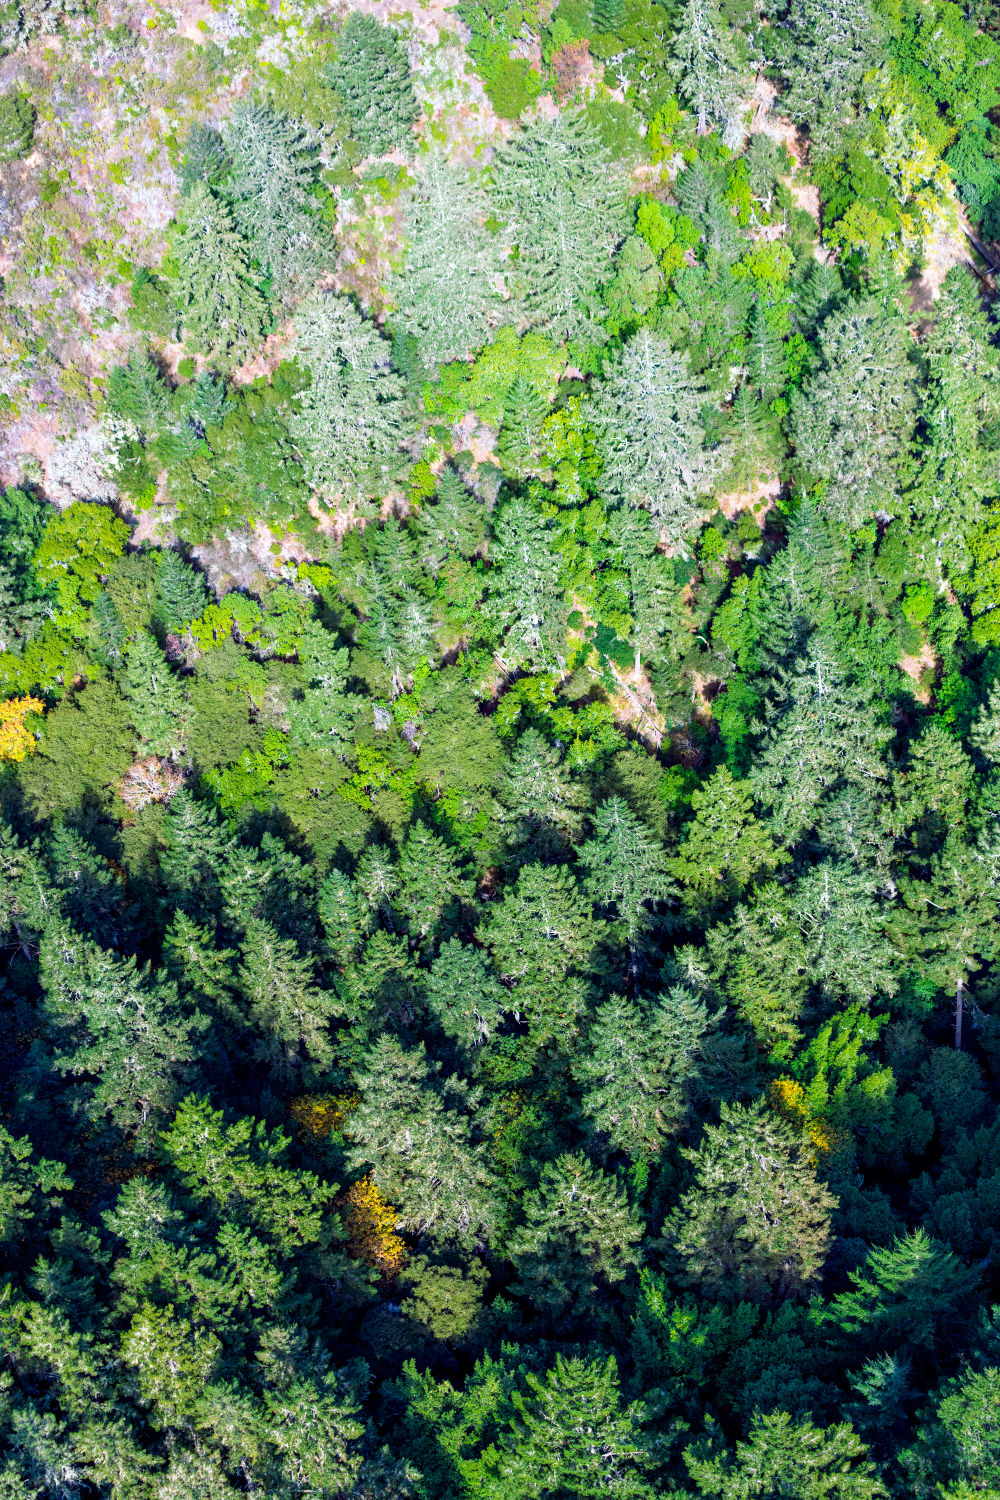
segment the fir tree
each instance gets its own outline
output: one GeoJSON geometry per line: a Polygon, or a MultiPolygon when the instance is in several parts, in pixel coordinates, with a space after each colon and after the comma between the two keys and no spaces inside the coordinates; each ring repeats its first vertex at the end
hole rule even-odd
{"type": "Polygon", "coordinates": [[[317,156],[302,127],[295,121],[250,103],[238,104],[223,125],[223,142],[232,166],[224,185],[225,198],[231,205],[234,220],[259,265],[266,270],[278,295],[287,295],[298,283],[324,269],[329,254],[323,242],[318,203],[311,191],[317,181],[317,156]]]}
{"type": "Polygon", "coordinates": [[[399,909],[409,924],[411,935],[421,942],[435,934],[449,914],[453,919],[472,898],[474,888],[462,869],[462,862],[455,850],[418,819],[409,832],[401,852],[398,870],[400,886],[399,909]]]}
{"type": "Polygon", "coordinates": [[[553,549],[551,521],[525,499],[516,498],[506,503],[497,513],[490,551],[491,566],[484,611],[499,633],[501,641],[497,656],[508,671],[522,665],[537,670],[558,666],[563,659],[568,608],[560,586],[560,562],[553,549]]]}
{"type": "Polygon", "coordinates": [[[413,90],[405,47],[390,28],[381,24],[372,16],[354,11],[349,17],[339,39],[337,59],[328,70],[329,81],[338,94],[350,133],[366,156],[381,156],[397,148],[412,147],[412,127],[420,113],[413,90]]]}
{"type": "Polygon", "coordinates": [[[687,353],[677,354],[665,338],[643,328],[623,348],[597,386],[590,417],[605,461],[602,483],[608,494],[629,505],[645,507],[657,519],[670,546],[682,547],[686,537],[699,524],[703,507],[697,502],[721,467],[724,454],[707,450],[701,414],[707,395],[690,373],[687,353]]]}
{"type": "Polygon", "coordinates": [[[35,111],[28,96],[16,87],[0,94],[0,164],[7,164],[26,158],[31,152],[34,133],[35,111]]]}
{"type": "Polygon", "coordinates": [[[642,1236],[642,1225],[622,1186],[580,1154],[567,1153],[543,1165],[538,1187],[524,1196],[523,1204],[524,1222],[509,1238],[507,1252],[518,1272],[515,1290],[551,1316],[586,1316],[600,1285],[618,1283],[639,1263],[636,1247],[642,1236]]]}
{"type": "Polygon", "coordinates": [[[646,1500],[653,1492],[641,1474],[650,1461],[638,1427],[644,1414],[638,1403],[623,1409],[614,1357],[586,1359],[559,1354],[543,1378],[531,1371],[525,1374],[526,1394],[516,1391],[512,1395],[513,1416],[489,1458],[482,1489],[493,1500],[544,1500],[547,1496],[570,1495],[585,1500],[611,1495],[627,1500],[646,1500]]]}
{"type": "Polygon", "coordinates": [[[237,977],[240,994],[247,1006],[251,1025],[260,1035],[257,1052],[274,1068],[283,1081],[295,1076],[305,1059],[319,1068],[328,1066],[333,1056],[328,1027],[337,1006],[336,997],[316,987],[311,960],[300,956],[295,942],[280,938],[268,923],[252,918],[247,922],[242,947],[242,961],[237,977]]]}
{"type": "Polygon", "coordinates": [[[979,1272],[966,1266],[950,1251],[920,1228],[887,1246],[873,1246],[862,1268],[848,1273],[852,1288],[833,1297],[827,1313],[828,1320],[854,1348],[885,1349],[887,1342],[896,1351],[949,1349],[967,1326],[979,1279],[979,1272]]]}
{"type": "Polygon", "coordinates": [[[482,502],[471,492],[454,468],[446,466],[439,476],[434,496],[423,504],[415,520],[420,562],[436,577],[450,555],[471,558],[481,547],[485,537],[485,511],[482,502]]]}
{"type": "Polygon", "coordinates": [[[701,1040],[710,1023],[705,1008],[679,985],[651,1007],[614,996],[598,1008],[585,1050],[578,1055],[573,1074],[583,1087],[582,1108],[597,1130],[605,1134],[613,1146],[635,1159],[658,1156],[666,1140],[683,1126],[688,1110],[685,1085],[695,1070],[701,1040]]]}
{"type": "Polygon", "coordinates": [[[363,928],[360,906],[350,877],[340,870],[332,869],[320,887],[318,894],[318,913],[330,950],[339,966],[344,969],[356,956],[361,943],[363,928]]]}
{"type": "Polygon", "coordinates": [[[684,1461],[701,1495],[719,1500],[761,1500],[781,1494],[795,1495],[796,1500],[886,1500],[888,1493],[867,1457],[867,1450],[848,1423],[836,1424],[823,1430],[807,1420],[794,1425],[792,1416],[781,1410],[755,1416],[747,1439],[738,1442],[734,1453],[713,1454],[706,1443],[686,1448],[684,1461]]]}
{"type": "Polygon", "coordinates": [[[668,1217],[665,1229],[683,1278],[712,1296],[768,1301],[806,1292],[820,1273],[829,1247],[831,1213],[837,1201],[818,1181],[804,1141],[760,1102],[748,1108],[722,1103],[719,1126],[707,1126],[699,1148],[680,1152],[693,1168],[693,1183],[668,1217]]]}
{"type": "Polygon", "coordinates": [[[122,676],[122,690],[128,705],[129,716],[146,752],[159,756],[177,756],[184,740],[189,713],[180,681],[171,670],[152,636],[140,630],[126,648],[124,670],[122,676]]]}
{"type": "Polygon", "coordinates": [[[744,85],[730,31],[714,0],[685,0],[673,39],[670,71],[679,84],[679,91],[696,115],[699,134],[705,135],[710,125],[728,124],[736,112],[744,85]]]}
{"type": "Polygon", "coordinates": [[[827,152],[840,145],[845,129],[853,117],[863,77],[878,61],[885,28],[867,0],[838,0],[835,5],[822,0],[792,0],[780,25],[777,40],[781,70],[789,84],[781,106],[796,122],[807,127],[815,152],[827,152]]]}
{"type": "Polygon", "coordinates": [[[668,872],[668,862],[665,852],[648,828],[632,811],[623,799],[613,796],[599,806],[593,817],[593,836],[580,848],[579,861],[586,873],[586,889],[596,903],[609,909],[617,918],[629,947],[633,980],[638,985],[637,939],[650,918],[649,905],[668,900],[677,890],[668,872]]]}
{"type": "Polygon", "coordinates": [[[198,122],[190,126],[186,139],[179,175],[181,194],[186,197],[199,182],[215,190],[226,175],[229,166],[219,130],[198,122]]]}
{"type": "Polygon", "coordinates": [[[565,769],[559,750],[547,742],[537,730],[529,729],[520,737],[506,768],[504,781],[498,794],[502,809],[501,817],[509,847],[520,857],[551,856],[571,841],[582,825],[582,790],[565,769]]]}
{"type": "Polygon", "coordinates": [[[769,873],[787,860],[787,855],[776,850],[769,829],[754,816],[752,795],[745,782],[736,782],[727,767],[721,767],[692,794],[691,805],[694,815],[670,868],[696,898],[712,903],[741,895],[752,881],[769,873]]]}
{"type": "Polygon", "coordinates": [[[460,1081],[451,1078],[442,1088],[435,1078],[436,1066],[427,1062],[423,1045],[406,1051],[395,1039],[384,1037],[371,1048],[356,1076],[362,1102],[350,1117],[346,1128],[351,1142],[347,1160],[354,1170],[371,1165],[375,1182],[387,1200],[396,1204],[401,1224],[422,1233],[431,1231],[463,1238],[488,1230],[497,1217],[490,1182],[483,1160],[483,1148],[470,1140],[469,1111],[476,1099],[460,1081]]]}
{"type": "Polygon", "coordinates": [[[115,367],[108,379],[108,404],[117,415],[134,424],[144,442],[149,442],[156,438],[170,424],[170,392],[158,367],[147,355],[136,355],[124,366],[115,367]]]}
{"type": "Polygon", "coordinates": [[[390,345],[359,315],[348,299],[316,292],[297,309],[294,324],[296,355],[311,375],[311,385],[298,397],[298,411],[290,418],[289,427],[304,456],[307,477],[323,493],[343,493],[349,500],[383,495],[395,470],[394,457],[409,428],[404,413],[404,381],[390,369],[390,345]]]}
{"type": "Polygon", "coordinates": [[[798,462],[812,481],[822,483],[821,507],[840,524],[854,530],[877,514],[899,514],[901,472],[913,431],[915,406],[910,336],[901,316],[872,297],[858,300],[831,314],[819,330],[819,367],[791,401],[791,432],[798,462]]]}
{"type": "Polygon", "coordinates": [[[557,340],[583,338],[602,343],[597,286],[609,275],[611,256],[626,228],[622,182],[600,139],[584,114],[564,109],[551,118],[540,114],[531,124],[513,134],[498,150],[492,171],[497,212],[505,220],[507,237],[517,245],[518,255],[508,275],[515,306],[529,324],[557,340]]]}
{"type": "Polygon", "coordinates": [[[423,982],[426,1005],[444,1033],[467,1051],[485,1042],[497,1028],[508,1005],[507,994],[481,950],[453,938],[443,944],[423,982]]]}
{"type": "Polygon", "coordinates": [[[520,482],[543,467],[538,454],[542,444],[542,429],[548,410],[548,403],[535,384],[520,370],[504,399],[503,419],[497,442],[497,455],[501,466],[510,477],[520,482]]]}
{"type": "Polygon", "coordinates": [[[176,268],[172,283],[173,297],[189,343],[210,358],[237,364],[261,338],[265,320],[265,304],[252,275],[246,243],[237,231],[228,208],[202,183],[196,183],[183,201],[174,239],[174,261],[176,268]]]}
{"type": "Polygon", "coordinates": [[[155,617],[166,632],[182,636],[194,620],[202,614],[209,601],[207,585],[203,574],[198,572],[173,549],[165,549],[160,555],[160,564],[157,575],[155,617]]]}
{"type": "Polygon", "coordinates": [[[448,163],[441,150],[433,150],[424,163],[407,221],[409,238],[403,272],[395,277],[392,286],[404,328],[418,341],[422,358],[432,367],[458,359],[468,359],[485,343],[490,325],[501,313],[497,287],[501,266],[500,240],[485,227],[490,211],[484,188],[465,171],[448,163]]]}

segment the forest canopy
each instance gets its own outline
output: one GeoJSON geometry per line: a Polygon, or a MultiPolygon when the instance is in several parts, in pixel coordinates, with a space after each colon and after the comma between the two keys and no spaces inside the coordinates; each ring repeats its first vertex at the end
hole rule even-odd
{"type": "Polygon", "coordinates": [[[992,0],[402,0],[397,7],[305,0],[10,0],[0,18],[0,1500],[991,1500],[1000,1488],[1000,539],[1000,14],[992,0]]]}

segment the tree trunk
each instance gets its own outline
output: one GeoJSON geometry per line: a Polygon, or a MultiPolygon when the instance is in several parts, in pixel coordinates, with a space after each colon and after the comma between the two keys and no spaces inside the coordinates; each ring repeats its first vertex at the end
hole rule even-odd
{"type": "Polygon", "coordinates": [[[964,999],[964,978],[960,975],[957,981],[956,990],[955,1035],[954,1046],[956,1050],[961,1050],[962,1042],[963,1009],[964,999]]]}
{"type": "Polygon", "coordinates": [[[641,670],[641,648],[637,645],[636,647],[634,663],[634,672],[637,682],[640,678],[641,670]]]}

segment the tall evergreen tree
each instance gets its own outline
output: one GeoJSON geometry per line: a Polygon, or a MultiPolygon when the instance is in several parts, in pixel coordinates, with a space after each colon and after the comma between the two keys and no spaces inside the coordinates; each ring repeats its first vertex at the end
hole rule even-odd
{"type": "Polygon", "coordinates": [[[492,170],[494,196],[499,216],[505,221],[507,238],[518,246],[508,277],[515,308],[532,328],[538,328],[556,340],[580,338],[603,342],[597,286],[608,277],[612,254],[626,230],[625,200],[621,175],[585,114],[566,108],[552,116],[540,115],[499,147],[492,170]]]}
{"type": "Polygon", "coordinates": [[[806,1292],[822,1270],[830,1242],[830,1215],[837,1201],[817,1179],[806,1142],[760,1103],[747,1107],[722,1103],[719,1126],[707,1126],[699,1148],[681,1150],[694,1172],[693,1182],[669,1216],[664,1229],[684,1279],[711,1294],[734,1300],[747,1299],[767,1302],[806,1292]]]}
{"type": "Polygon", "coordinates": [[[122,674],[122,690],[129,707],[130,721],[138,734],[144,751],[157,756],[176,756],[184,740],[186,725],[190,715],[180,681],[169,666],[152,636],[143,630],[138,632],[126,648],[124,670],[122,674]]]}
{"type": "Polygon", "coordinates": [[[412,127],[420,113],[414,93],[405,47],[390,27],[383,25],[371,15],[356,10],[350,14],[339,39],[337,57],[328,70],[328,80],[337,93],[351,134],[366,156],[381,156],[397,148],[412,147],[412,127]]]}
{"type": "Polygon", "coordinates": [[[518,855],[550,857],[569,842],[582,826],[583,790],[571,777],[562,762],[559,750],[549,744],[537,730],[529,729],[522,734],[506,767],[504,780],[498,795],[502,809],[501,818],[509,848],[518,855]]]}
{"type": "Polygon", "coordinates": [[[460,167],[449,164],[444,154],[435,148],[424,161],[407,219],[408,241],[403,271],[394,278],[392,287],[403,325],[418,341],[422,358],[432,367],[458,359],[467,359],[485,343],[491,322],[498,320],[501,309],[497,288],[502,264],[500,240],[485,226],[491,210],[482,184],[460,167]]]}
{"type": "Polygon", "coordinates": [[[362,1100],[347,1122],[349,1164],[356,1170],[371,1165],[375,1182],[386,1199],[396,1205],[400,1223],[422,1233],[431,1232],[463,1238],[488,1232],[497,1218],[491,1183],[483,1158],[483,1147],[470,1139],[469,1112],[477,1099],[459,1079],[448,1079],[442,1086],[435,1076],[438,1066],[428,1062],[422,1045],[407,1051],[393,1038],[383,1037],[370,1050],[356,1076],[362,1100]]]}
{"type": "Polygon", "coordinates": [[[326,268],[330,252],[324,243],[318,203],[311,191],[317,181],[318,157],[301,126],[289,118],[248,102],[238,104],[223,125],[223,141],[232,166],[223,188],[237,226],[259,264],[266,270],[276,291],[283,296],[308,277],[326,268]]]}
{"type": "Polygon", "coordinates": [[[335,995],[321,991],[315,984],[312,961],[301,957],[294,942],[280,937],[266,922],[251,918],[247,923],[242,949],[242,961],[237,977],[240,994],[248,1009],[250,1022],[260,1036],[257,1049],[284,1081],[295,1077],[304,1059],[318,1067],[328,1066],[333,1056],[328,1024],[338,1008],[335,995]]]}
{"type": "Polygon", "coordinates": [[[819,330],[819,366],[791,401],[791,432],[798,462],[813,483],[822,483],[821,506],[836,522],[855,530],[876,514],[895,515],[900,511],[900,485],[914,427],[915,402],[910,337],[902,316],[874,296],[854,301],[829,316],[819,330]]]}
{"type": "Polygon", "coordinates": [[[604,459],[603,487],[610,496],[628,505],[645,507],[656,518],[672,548],[683,547],[686,536],[699,525],[703,508],[699,499],[721,468],[725,454],[708,450],[701,415],[708,395],[691,374],[687,353],[678,354],[664,337],[643,328],[623,347],[595,391],[591,419],[604,459]]]}
{"type": "Polygon", "coordinates": [[[174,272],[171,289],[189,345],[210,358],[238,364],[261,338],[266,319],[266,306],[252,273],[248,245],[236,228],[229,208],[203,183],[197,182],[183,201],[174,237],[174,272]]]}
{"type": "Polygon", "coordinates": [[[543,1165],[538,1187],[524,1196],[523,1204],[524,1222],[509,1238],[507,1251],[519,1274],[514,1288],[541,1310],[553,1316],[587,1316],[599,1285],[619,1282],[639,1263],[636,1247],[642,1236],[642,1225],[622,1186],[580,1154],[567,1153],[543,1165]]]}
{"type": "Polygon", "coordinates": [[[841,1423],[822,1429],[807,1420],[795,1424],[789,1413],[779,1410],[755,1416],[747,1439],[738,1442],[734,1453],[708,1453],[704,1444],[687,1448],[683,1458],[701,1495],[718,1500],[767,1500],[779,1494],[795,1495],[796,1500],[886,1500],[888,1493],[867,1457],[867,1450],[849,1424],[841,1423]]]}
{"type": "Polygon", "coordinates": [[[568,608],[560,584],[560,562],[553,550],[551,521],[526,499],[516,497],[503,505],[496,516],[489,558],[493,565],[488,578],[485,612],[500,636],[498,658],[508,671],[522,665],[537,670],[559,666],[564,658],[568,608]]]}
{"type": "Polygon", "coordinates": [[[698,132],[704,136],[710,125],[726,125],[734,119],[745,85],[730,30],[714,0],[684,0],[671,48],[670,72],[678,82],[680,93],[696,115],[698,132]]]}
{"type": "Polygon", "coordinates": [[[884,38],[884,25],[868,0],[838,0],[835,5],[822,0],[792,0],[777,30],[778,61],[789,86],[782,99],[782,108],[799,124],[807,127],[815,154],[837,149],[854,114],[863,77],[877,63],[884,38]]]}
{"type": "Polygon", "coordinates": [[[611,797],[598,807],[593,818],[593,835],[582,847],[579,854],[580,865],[586,870],[586,888],[593,899],[616,916],[629,947],[634,983],[638,985],[637,939],[650,919],[650,905],[670,899],[677,890],[669,874],[666,852],[649,829],[621,797],[611,797]]]}
{"type": "Polygon", "coordinates": [[[456,1041],[467,1051],[485,1042],[497,1028],[509,1004],[507,993],[495,975],[487,958],[480,949],[452,938],[443,944],[424,980],[424,993],[427,1007],[445,1034],[456,1041]]]}
{"type": "Polygon", "coordinates": [[[390,368],[390,347],[371,323],[365,322],[348,299],[321,292],[312,294],[297,310],[293,323],[296,355],[311,374],[311,385],[298,397],[298,408],[288,425],[303,454],[308,478],[317,489],[330,494],[342,493],[351,501],[384,494],[395,468],[394,457],[410,425],[404,415],[404,382],[390,368]]]}

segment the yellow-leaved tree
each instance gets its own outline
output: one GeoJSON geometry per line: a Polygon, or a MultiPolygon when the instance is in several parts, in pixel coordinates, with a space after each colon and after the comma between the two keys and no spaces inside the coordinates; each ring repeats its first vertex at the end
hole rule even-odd
{"type": "Polygon", "coordinates": [[[18,762],[34,752],[37,743],[35,735],[25,722],[29,714],[43,714],[45,704],[37,698],[27,696],[0,701],[0,760],[18,762]]]}

